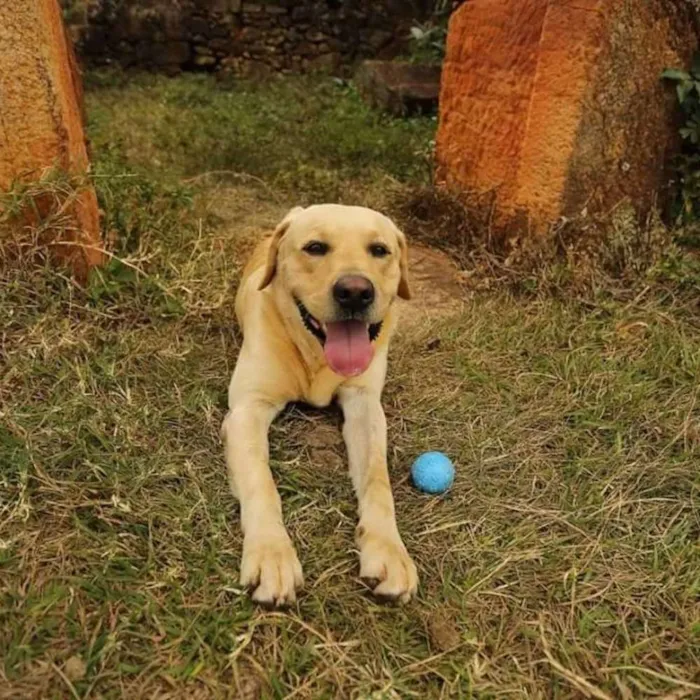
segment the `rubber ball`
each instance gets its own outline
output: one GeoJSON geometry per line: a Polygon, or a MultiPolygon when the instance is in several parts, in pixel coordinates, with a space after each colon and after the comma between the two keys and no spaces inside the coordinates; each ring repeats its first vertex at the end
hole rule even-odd
{"type": "Polygon", "coordinates": [[[418,457],[412,465],[411,472],[414,484],[419,490],[431,494],[441,494],[448,490],[454,482],[455,470],[451,461],[444,453],[433,451],[424,453],[418,457]]]}

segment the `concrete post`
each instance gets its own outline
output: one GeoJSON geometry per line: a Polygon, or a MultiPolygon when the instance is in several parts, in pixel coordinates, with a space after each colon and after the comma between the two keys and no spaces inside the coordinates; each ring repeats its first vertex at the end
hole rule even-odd
{"type": "Polygon", "coordinates": [[[679,146],[677,111],[673,91],[659,79],[664,68],[687,65],[698,42],[692,23],[688,21],[688,9],[675,0],[469,0],[451,16],[441,88],[439,129],[437,139],[438,180],[449,188],[494,201],[495,224],[507,232],[540,234],[561,217],[574,217],[584,212],[606,212],[627,198],[643,216],[653,206],[669,181],[668,162],[679,146]]]}
{"type": "MultiPolygon", "coordinates": [[[[84,176],[88,171],[89,163],[83,126],[81,86],[71,46],[65,33],[58,0],[0,0],[0,190],[5,191],[16,181],[30,182],[38,180],[51,168],[57,168],[71,176],[84,176]]],[[[93,187],[87,184],[81,185],[66,213],[70,224],[55,232],[54,242],[62,243],[71,242],[76,245],[54,245],[51,250],[58,258],[68,262],[79,277],[84,277],[88,269],[102,260],[97,200],[93,187]]],[[[37,201],[35,209],[40,215],[47,209],[46,202],[37,201]]],[[[21,227],[31,223],[32,214],[28,211],[25,220],[16,224],[21,227]]]]}

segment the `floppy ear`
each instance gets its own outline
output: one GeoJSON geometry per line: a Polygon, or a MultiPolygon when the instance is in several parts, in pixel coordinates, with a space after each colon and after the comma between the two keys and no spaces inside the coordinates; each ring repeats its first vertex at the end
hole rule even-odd
{"type": "Polygon", "coordinates": [[[295,207],[289,211],[282,221],[278,225],[275,230],[270,245],[264,274],[258,289],[263,290],[268,286],[274,277],[276,272],[278,252],[281,241],[292,221],[297,215],[303,211],[303,207],[295,207]]]}
{"type": "Polygon", "coordinates": [[[400,251],[400,279],[398,289],[398,296],[403,299],[407,300],[411,299],[412,295],[409,283],[408,268],[408,247],[405,235],[397,229],[397,233],[400,251]]]}

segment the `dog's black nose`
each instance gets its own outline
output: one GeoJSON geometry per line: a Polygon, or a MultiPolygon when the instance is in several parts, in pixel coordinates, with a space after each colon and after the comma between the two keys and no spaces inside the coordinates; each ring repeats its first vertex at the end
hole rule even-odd
{"type": "Polygon", "coordinates": [[[353,312],[359,312],[364,310],[374,301],[375,295],[375,290],[373,285],[370,280],[362,276],[356,275],[347,275],[338,279],[333,288],[333,295],[335,300],[342,309],[353,312]]]}

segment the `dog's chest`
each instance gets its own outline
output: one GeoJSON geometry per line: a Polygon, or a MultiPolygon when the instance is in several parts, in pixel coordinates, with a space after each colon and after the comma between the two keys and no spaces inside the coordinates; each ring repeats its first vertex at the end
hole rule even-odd
{"type": "Polygon", "coordinates": [[[306,389],[306,393],[303,400],[311,405],[318,407],[325,407],[329,405],[337,393],[339,387],[346,379],[336,374],[329,367],[323,367],[317,373],[316,371],[306,389]]]}

